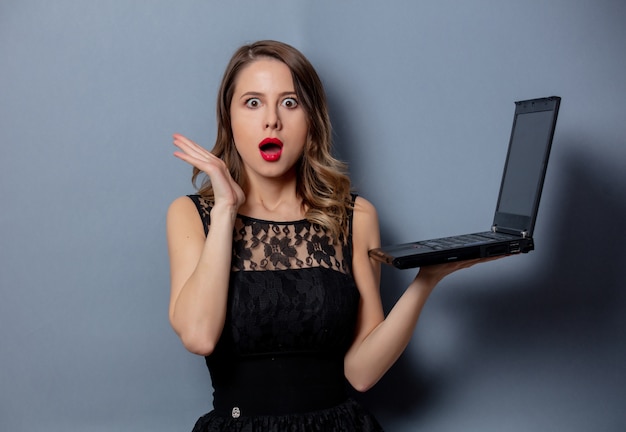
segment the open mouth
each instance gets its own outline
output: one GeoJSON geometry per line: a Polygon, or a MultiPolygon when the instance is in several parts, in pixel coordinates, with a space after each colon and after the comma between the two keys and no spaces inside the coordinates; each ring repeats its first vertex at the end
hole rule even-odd
{"type": "Polygon", "coordinates": [[[264,160],[269,161],[276,161],[279,159],[282,152],[283,146],[282,142],[276,138],[267,138],[260,143],[259,146],[260,153],[264,160]]]}

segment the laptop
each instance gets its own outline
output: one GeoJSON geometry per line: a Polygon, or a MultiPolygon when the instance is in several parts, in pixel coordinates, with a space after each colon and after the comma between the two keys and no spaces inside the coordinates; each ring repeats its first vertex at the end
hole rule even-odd
{"type": "Polygon", "coordinates": [[[555,128],[561,99],[557,96],[515,102],[515,109],[512,130],[493,222],[489,231],[387,246],[368,251],[370,257],[399,269],[405,269],[464,260],[530,252],[534,250],[533,231],[536,219],[555,128]]]}

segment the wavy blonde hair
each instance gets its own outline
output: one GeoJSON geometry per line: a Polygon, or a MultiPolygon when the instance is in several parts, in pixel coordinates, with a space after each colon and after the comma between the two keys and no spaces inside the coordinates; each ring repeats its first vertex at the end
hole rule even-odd
{"type": "MultiPolygon", "coordinates": [[[[353,207],[351,195],[351,186],[346,164],[332,156],[332,131],[325,92],[321,80],[312,65],[301,52],[289,45],[278,41],[264,40],[240,47],[233,55],[225,71],[219,90],[217,104],[217,135],[215,145],[210,152],[224,160],[234,180],[244,189],[247,181],[242,161],[235,147],[231,124],[230,109],[237,77],[240,71],[249,64],[262,58],[271,58],[279,60],[288,66],[291,72],[296,94],[300,103],[307,114],[308,126],[308,135],[303,154],[297,163],[297,194],[302,200],[303,207],[307,209],[305,216],[307,220],[324,228],[337,240],[348,234],[348,216],[353,207]]],[[[210,200],[214,198],[210,179],[205,176],[197,192],[210,200]]],[[[192,181],[194,186],[202,172],[194,167],[192,181]]]]}

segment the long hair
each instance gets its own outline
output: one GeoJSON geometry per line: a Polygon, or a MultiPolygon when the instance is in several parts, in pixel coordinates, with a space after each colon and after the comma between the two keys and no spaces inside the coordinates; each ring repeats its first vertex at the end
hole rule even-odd
{"type": "MultiPolygon", "coordinates": [[[[308,127],[308,135],[303,154],[296,166],[297,174],[297,193],[306,209],[306,219],[330,232],[336,240],[348,234],[348,214],[352,210],[351,187],[346,165],[332,156],[332,131],[325,92],[321,80],[312,65],[301,52],[289,45],[278,41],[264,40],[240,47],[233,55],[226,69],[219,89],[217,103],[217,135],[215,145],[211,152],[224,161],[235,181],[245,190],[246,178],[242,161],[235,147],[231,124],[230,109],[237,77],[240,71],[252,62],[264,58],[271,58],[281,61],[289,67],[292,76],[296,94],[307,115],[308,127]]],[[[206,175],[198,190],[199,194],[213,200],[213,192],[210,180],[206,175]]],[[[194,167],[192,181],[195,185],[201,171],[194,167]]]]}

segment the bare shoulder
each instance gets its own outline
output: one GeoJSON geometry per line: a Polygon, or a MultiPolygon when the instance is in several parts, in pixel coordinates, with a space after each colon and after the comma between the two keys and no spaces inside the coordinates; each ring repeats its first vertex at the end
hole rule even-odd
{"type": "Polygon", "coordinates": [[[369,201],[361,196],[357,196],[355,201],[354,208],[355,212],[362,213],[371,214],[375,215],[376,213],[376,209],[374,205],[369,201]]]}
{"type": "Polygon", "coordinates": [[[356,244],[359,244],[368,249],[368,250],[379,246],[380,241],[379,236],[379,224],[377,211],[374,205],[366,199],[360,196],[358,196],[355,201],[354,207],[353,226],[353,236],[356,244]]]}
{"type": "Polygon", "coordinates": [[[180,196],[173,201],[170,205],[168,209],[168,214],[174,213],[176,214],[180,212],[187,212],[191,210],[195,210],[195,205],[191,199],[187,196],[180,196]]]}
{"type": "Polygon", "coordinates": [[[167,212],[167,228],[168,232],[187,233],[187,235],[192,232],[196,233],[203,232],[202,222],[195,204],[188,196],[182,196],[175,199],[170,205],[167,212]]]}

